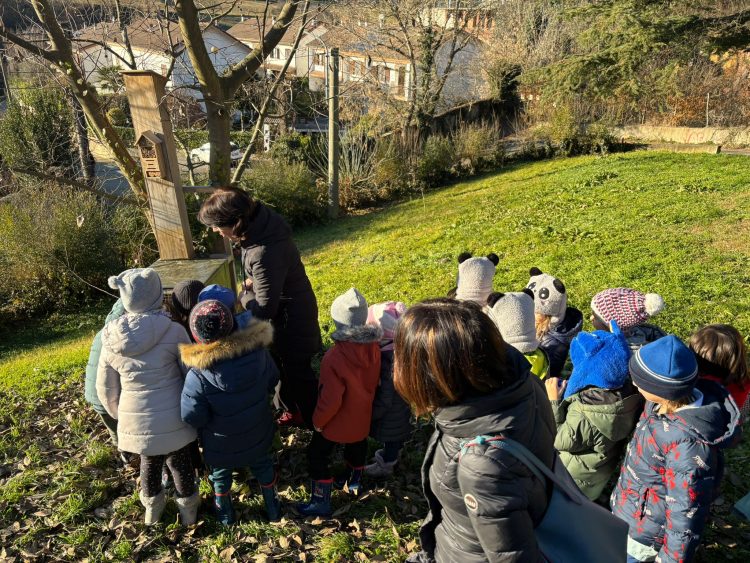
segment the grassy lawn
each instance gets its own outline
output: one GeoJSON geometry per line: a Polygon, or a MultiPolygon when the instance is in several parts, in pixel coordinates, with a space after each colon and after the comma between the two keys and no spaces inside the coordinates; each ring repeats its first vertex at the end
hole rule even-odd
{"type": "MultiPolygon", "coordinates": [[[[750,336],[750,216],[745,202],[750,201],[750,168],[745,157],[641,152],[604,157],[584,157],[512,166],[498,173],[456,185],[365,215],[345,218],[331,225],[299,232],[296,237],[319,300],[323,331],[332,332],[328,309],[333,298],[354,284],[372,302],[396,298],[409,303],[446,293],[455,283],[457,254],[466,250],[479,254],[495,252],[502,258],[494,284],[498,290],[517,290],[525,285],[532,265],[559,276],[567,285],[570,303],[587,312],[591,295],[606,287],[627,286],[663,295],[668,308],[654,321],[683,337],[706,322],[729,322],[750,336]]],[[[273,525],[261,521],[262,506],[254,488],[235,492],[243,522],[228,531],[215,525],[207,509],[202,524],[187,533],[174,523],[175,507],[170,504],[165,524],[148,531],[139,523],[142,515],[135,492],[135,469],[118,469],[104,432],[83,401],[83,370],[90,340],[107,310],[105,304],[89,311],[3,332],[0,347],[0,547],[0,554],[35,559],[51,553],[64,559],[126,560],[168,557],[191,560],[257,560],[312,561],[400,560],[416,547],[416,532],[426,508],[420,494],[418,470],[427,428],[416,433],[395,482],[374,484],[356,503],[341,492],[334,495],[335,518],[326,521],[290,519],[273,525]]],[[[750,526],[730,513],[731,505],[750,489],[750,446],[745,445],[727,454],[728,475],[700,556],[701,561],[748,560],[750,526]]],[[[304,432],[282,432],[280,454],[282,496],[289,502],[305,496],[304,432]]]]}

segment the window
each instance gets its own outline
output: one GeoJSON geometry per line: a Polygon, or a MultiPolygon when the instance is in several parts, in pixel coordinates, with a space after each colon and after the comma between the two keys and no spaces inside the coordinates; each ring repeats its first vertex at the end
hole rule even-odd
{"type": "Polygon", "coordinates": [[[391,80],[391,69],[385,65],[384,70],[384,83],[386,84],[390,84],[391,80]]]}

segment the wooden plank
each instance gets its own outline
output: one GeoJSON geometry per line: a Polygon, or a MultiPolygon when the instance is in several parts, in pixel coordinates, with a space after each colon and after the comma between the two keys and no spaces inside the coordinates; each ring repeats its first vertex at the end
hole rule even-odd
{"type": "Polygon", "coordinates": [[[150,265],[160,276],[165,293],[170,293],[176,284],[182,281],[196,279],[207,285],[215,283],[222,285],[231,289],[235,289],[231,275],[231,259],[227,257],[213,259],[187,260],[160,260],[150,265]]]}
{"type": "Polygon", "coordinates": [[[163,141],[163,148],[168,168],[168,179],[156,178],[146,178],[146,184],[149,195],[160,259],[194,259],[194,253],[187,212],[178,164],[176,148],[171,123],[165,101],[166,78],[152,71],[124,71],[123,76],[132,116],[136,140],[146,131],[152,131],[160,135],[163,141]]]}

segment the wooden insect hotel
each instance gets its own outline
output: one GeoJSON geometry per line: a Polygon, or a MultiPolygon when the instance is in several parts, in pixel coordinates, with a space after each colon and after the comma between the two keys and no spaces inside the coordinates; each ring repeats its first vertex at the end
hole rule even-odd
{"type": "Polygon", "coordinates": [[[169,179],[168,163],[164,154],[164,145],[162,139],[152,131],[148,130],[141,133],[135,144],[138,150],[142,165],[145,178],[156,178],[169,179]]]}
{"type": "Polygon", "coordinates": [[[165,291],[169,292],[180,280],[197,279],[206,284],[215,283],[234,288],[234,267],[233,256],[228,241],[221,240],[208,258],[196,259],[192,241],[185,197],[194,193],[211,191],[210,188],[182,186],[179,166],[171,122],[165,103],[166,77],[152,71],[124,71],[123,76],[135,131],[135,147],[140,159],[149,199],[153,227],[159,251],[160,259],[150,266],[159,272],[165,291]]]}

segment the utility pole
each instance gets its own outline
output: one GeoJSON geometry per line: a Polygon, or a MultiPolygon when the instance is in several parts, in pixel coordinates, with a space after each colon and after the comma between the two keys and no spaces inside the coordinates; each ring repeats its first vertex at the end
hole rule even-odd
{"type": "Polygon", "coordinates": [[[328,96],[329,100],[328,149],[328,214],[330,218],[337,218],[339,211],[339,157],[340,149],[339,126],[339,52],[338,48],[332,48],[330,52],[328,69],[328,96]]]}

